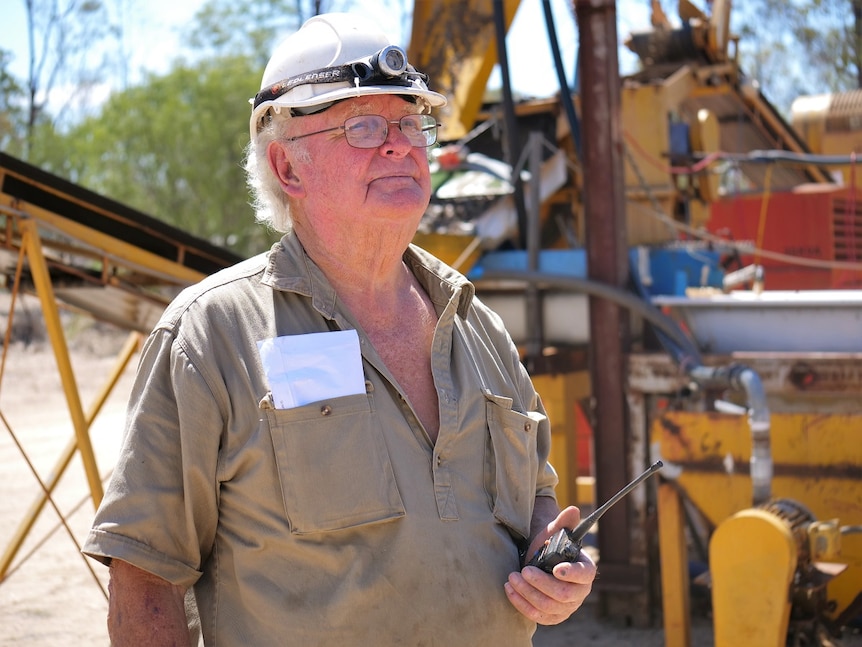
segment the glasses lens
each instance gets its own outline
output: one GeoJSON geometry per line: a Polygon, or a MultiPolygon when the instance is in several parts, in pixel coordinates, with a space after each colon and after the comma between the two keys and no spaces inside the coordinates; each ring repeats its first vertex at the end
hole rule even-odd
{"type": "Polygon", "coordinates": [[[413,146],[420,147],[429,147],[435,143],[437,136],[437,123],[435,118],[430,115],[406,115],[400,119],[399,126],[402,132],[406,136],[413,146]]]}
{"type": "MultiPolygon", "coordinates": [[[[344,123],[344,131],[348,144],[357,148],[376,148],[382,145],[387,139],[389,123],[382,115],[360,115],[346,119],[344,123]]],[[[400,129],[414,147],[428,147],[436,143],[437,133],[437,126],[436,119],[429,115],[406,115],[397,122],[400,129]]]]}
{"type": "Polygon", "coordinates": [[[385,142],[388,132],[386,119],[378,115],[361,115],[349,118],[344,123],[344,131],[348,144],[357,148],[375,148],[380,146],[385,142]]]}

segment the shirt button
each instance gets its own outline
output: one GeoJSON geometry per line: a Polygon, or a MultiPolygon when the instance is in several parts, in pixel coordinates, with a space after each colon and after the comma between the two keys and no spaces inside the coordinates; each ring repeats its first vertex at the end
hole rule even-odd
{"type": "Polygon", "coordinates": [[[320,410],[321,414],[321,415],[326,416],[330,415],[332,412],[331,406],[327,405],[323,405],[320,410]]]}
{"type": "Polygon", "coordinates": [[[442,456],[438,455],[436,460],[438,468],[442,463],[442,456]]]}

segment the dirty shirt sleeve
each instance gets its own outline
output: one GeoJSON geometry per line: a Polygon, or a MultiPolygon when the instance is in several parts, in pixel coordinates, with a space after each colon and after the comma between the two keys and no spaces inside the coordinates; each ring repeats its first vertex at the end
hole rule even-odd
{"type": "Polygon", "coordinates": [[[217,476],[219,449],[224,424],[221,411],[211,391],[170,330],[156,330],[147,341],[130,398],[124,439],[118,462],[83,549],[85,553],[107,564],[115,557],[181,586],[191,586],[200,576],[201,566],[212,546],[217,520],[218,499],[217,476]]]}

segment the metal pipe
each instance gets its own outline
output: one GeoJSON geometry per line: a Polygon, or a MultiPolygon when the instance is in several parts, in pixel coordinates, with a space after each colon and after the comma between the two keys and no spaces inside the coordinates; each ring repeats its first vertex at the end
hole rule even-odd
{"type": "Polygon", "coordinates": [[[770,414],[766,401],[765,390],[759,376],[754,370],[747,367],[743,367],[736,375],[737,381],[747,395],[749,406],[749,414],[748,419],[752,437],[752,453],[750,461],[750,469],[753,491],[753,502],[754,506],[767,502],[771,497],[771,485],[773,474],[773,463],[771,453],[770,430],[771,432],[770,414]]]}
{"type": "MultiPolygon", "coordinates": [[[[628,281],[628,269],[624,175],[620,118],[621,90],[619,77],[616,8],[614,0],[576,0],[575,7],[578,28],[582,83],[581,107],[585,226],[588,270],[590,279],[623,289],[628,281]]],[[[625,313],[614,302],[590,297],[591,380],[597,433],[594,450],[597,500],[607,500],[628,480],[628,413],[624,387],[626,378],[625,357],[629,350],[629,325],[625,313]]],[[[631,538],[629,518],[626,510],[618,507],[607,513],[598,536],[599,550],[606,572],[616,566],[623,572],[631,563],[631,538]]]]}
{"type": "MultiPolygon", "coordinates": [[[[541,166],[544,137],[540,131],[532,131],[529,136],[528,143],[530,178],[530,201],[528,213],[526,237],[528,271],[539,271],[541,237],[541,166]]],[[[543,335],[542,298],[535,284],[529,283],[526,292],[527,315],[529,327],[527,345],[527,367],[532,370],[536,359],[540,357],[544,340],[543,335]]]]}
{"type": "Polygon", "coordinates": [[[687,373],[701,386],[708,387],[732,388],[744,392],[746,396],[749,424],[752,440],[752,454],[750,460],[750,472],[753,490],[753,505],[759,505],[768,501],[771,497],[771,485],[773,474],[773,462],[771,454],[771,427],[770,414],[763,385],[759,375],[752,369],[743,365],[734,364],[726,366],[713,367],[700,365],[692,367],[687,373]]]}
{"type": "Polygon", "coordinates": [[[764,283],[764,266],[757,264],[752,264],[732,272],[727,273],[722,280],[722,287],[723,291],[727,292],[741,285],[748,283],[752,283],[752,291],[759,293],[763,291],[764,283]]]}

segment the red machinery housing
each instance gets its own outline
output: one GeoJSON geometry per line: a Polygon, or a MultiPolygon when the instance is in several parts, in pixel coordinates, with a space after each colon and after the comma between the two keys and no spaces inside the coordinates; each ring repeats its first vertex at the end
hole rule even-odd
{"type": "Polygon", "coordinates": [[[800,186],[791,191],[750,195],[741,194],[716,201],[712,204],[708,228],[713,234],[736,240],[752,241],[754,248],[762,251],[740,256],[742,266],[757,262],[764,267],[766,288],[772,290],[814,290],[862,287],[862,272],[844,267],[843,263],[859,263],[862,259],[862,201],[855,188],[836,188],[832,185],[810,185],[800,186]]]}

